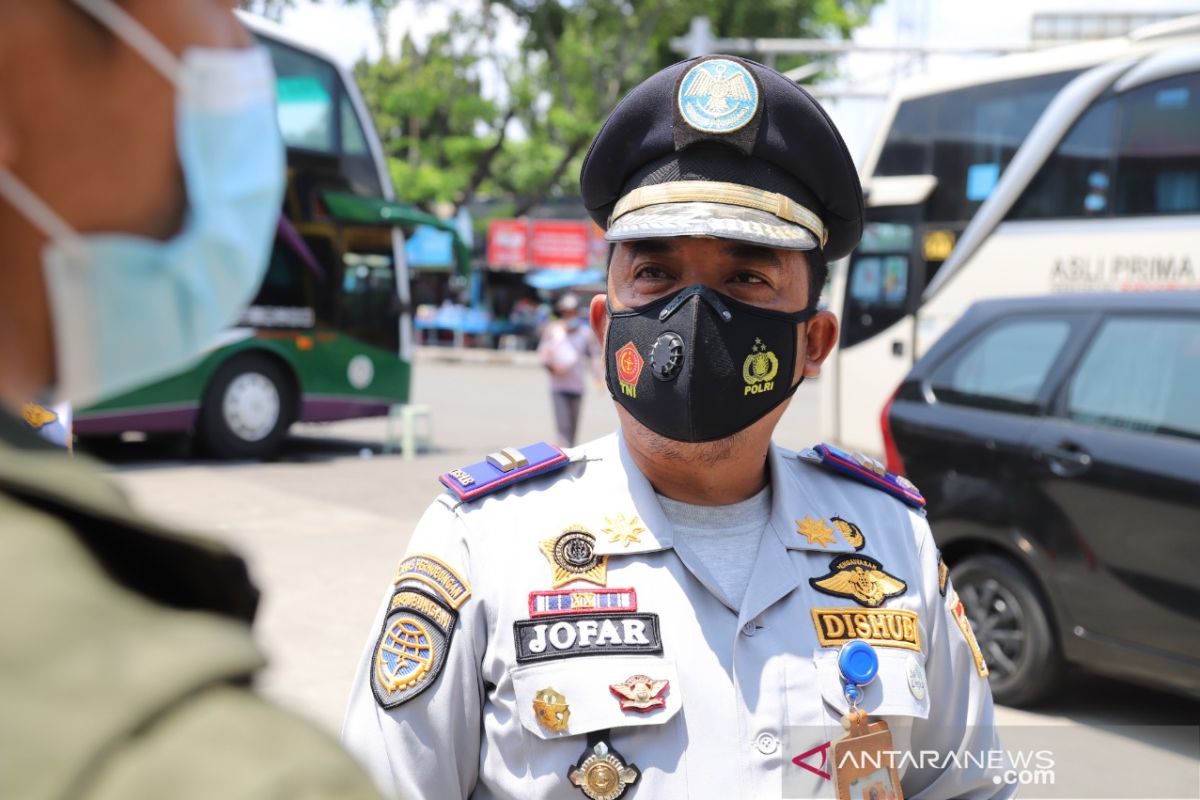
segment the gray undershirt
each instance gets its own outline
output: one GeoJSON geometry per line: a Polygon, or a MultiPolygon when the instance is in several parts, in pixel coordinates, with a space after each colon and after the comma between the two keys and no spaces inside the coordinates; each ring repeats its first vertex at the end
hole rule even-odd
{"type": "Polygon", "coordinates": [[[734,609],[740,609],[757,556],[760,538],[769,521],[771,509],[771,489],[769,485],[751,498],[731,505],[707,506],[689,504],[658,495],[660,504],[673,527],[676,539],[682,541],[695,554],[718,585],[726,605],[734,609]]]}

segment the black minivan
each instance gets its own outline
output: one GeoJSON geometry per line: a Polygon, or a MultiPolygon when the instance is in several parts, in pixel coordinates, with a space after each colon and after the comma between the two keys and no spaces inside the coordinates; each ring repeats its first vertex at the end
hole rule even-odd
{"type": "Polygon", "coordinates": [[[931,526],[988,661],[996,700],[1020,706],[1047,696],[1068,664],[1200,697],[1200,291],[1164,294],[1064,295],[981,302],[973,306],[912,369],[882,415],[890,469],[906,474],[926,495],[931,526]]]}

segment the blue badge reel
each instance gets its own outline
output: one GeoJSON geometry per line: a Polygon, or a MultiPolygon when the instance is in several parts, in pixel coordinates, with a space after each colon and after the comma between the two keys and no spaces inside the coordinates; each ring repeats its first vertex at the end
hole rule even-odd
{"type": "Polygon", "coordinates": [[[856,706],[861,698],[861,688],[872,682],[878,673],[879,663],[878,656],[871,645],[861,640],[855,640],[842,647],[838,657],[839,670],[844,682],[846,696],[852,706],[856,706]]]}

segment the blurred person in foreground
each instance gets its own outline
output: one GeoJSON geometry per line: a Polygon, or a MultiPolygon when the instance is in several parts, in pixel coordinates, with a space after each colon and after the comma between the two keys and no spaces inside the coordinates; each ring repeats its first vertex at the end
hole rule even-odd
{"type": "Polygon", "coordinates": [[[571,447],[575,445],[583,395],[589,375],[596,375],[600,365],[598,344],[593,333],[581,315],[578,298],[573,294],[566,294],[555,304],[559,319],[548,322],[543,331],[537,352],[539,361],[550,375],[551,393],[556,425],[557,439],[560,446],[571,447]]]}
{"type": "Polygon", "coordinates": [[[936,550],[917,488],[871,459],[823,445],[793,451],[771,441],[777,424],[804,378],[815,378],[838,338],[838,320],[817,305],[828,264],[851,253],[863,231],[863,200],[857,171],[837,130],[813,97],[777,71],[729,55],[687,60],[653,75],[626,95],[603,125],[583,162],[580,193],[612,245],[606,294],[592,298],[589,321],[602,345],[620,430],[565,453],[545,444],[502,450],[439,477],[445,489],[422,518],[387,588],[353,688],[342,737],[384,788],[420,798],[672,798],[855,797],[874,785],[879,793],[931,800],[1006,796],[986,667],[936,550]],[[858,779],[837,753],[862,754],[858,779]]]}
{"type": "Polygon", "coordinates": [[[329,737],[254,695],[250,685],[265,661],[250,637],[257,596],[241,560],[221,546],[167,529],[138,515],[90,463],[70,458],[39,438],[17,416],[27,400],[92,402],[183,365],[238,314],[257,288],[268,254],[283,189],[283,153],[276,125],[271,63],[232,14],[233,0],[0,0],[0,630],[0,797],[39,800],[46,798],[368,798],[377,796],[352,761],[329,737]]]}

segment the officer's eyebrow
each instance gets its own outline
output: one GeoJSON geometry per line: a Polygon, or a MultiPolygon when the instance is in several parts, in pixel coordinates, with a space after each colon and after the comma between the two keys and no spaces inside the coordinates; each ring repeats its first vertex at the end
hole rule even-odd
{"type": "Polygon", "coordinates": [[[755,244],[740,242],[731,242],[723,248],[726,256],[739,261],[751,261],[764,265],[782,269],[783,264],[777,253],[771,248],[755,244]]]}
{"type": "Polygon", "coordinates": [[[629,242],[630,254],[633,259],[642,256],[665,256],[672,255],[678,250],[677,246],[668,239],[646,239],[629,242]]]}

